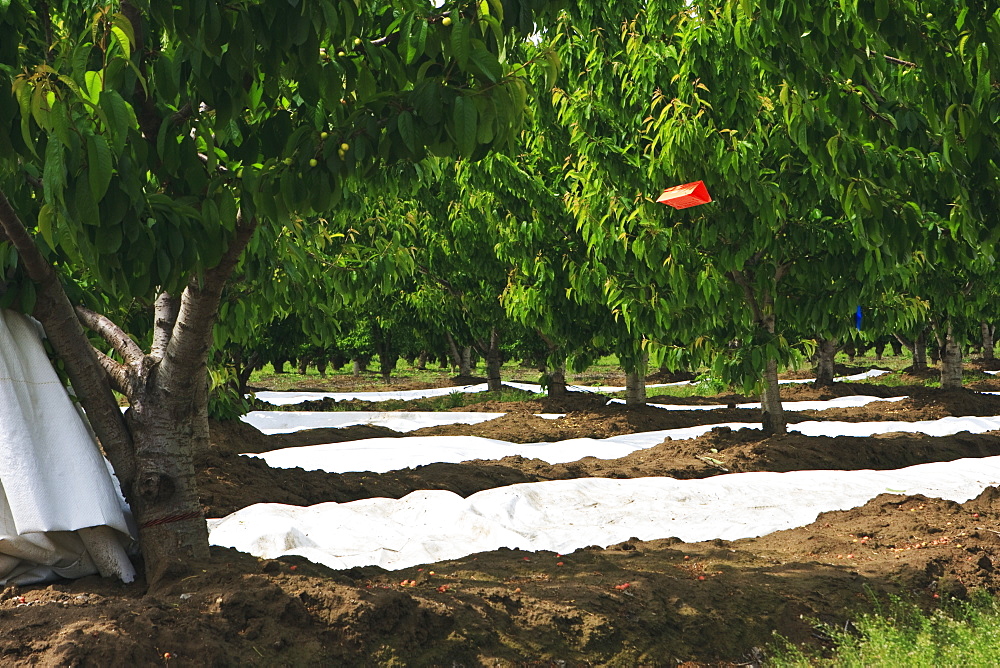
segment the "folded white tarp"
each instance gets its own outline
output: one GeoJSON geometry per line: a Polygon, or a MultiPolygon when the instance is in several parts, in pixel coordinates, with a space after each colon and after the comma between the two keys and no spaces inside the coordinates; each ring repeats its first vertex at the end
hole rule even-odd
{"type": "Polygon", "coordinates": [[[39,326],[24,316],[7,310],[0,312],[0,508],[0,583],[25,584],[60,577],[80,577],[98,572],[130,582],[135,574],[123,547],[128,538],[127,510],[109,468],[80,414],[56,374],[42,346],[39,326]]]}
{"type": "MultiPolygon", "coordinates": [[[[608,459],[623,457],[637,450],[654,446],[669,438],[676,440],[695,438],[717,427],[761,429],[760,423],[722,423],[614,436],[606,439],[579,438],[555,442],[515,443],[473,436],[434,436],[398,438],[375,438],[335,443],[285,448],[263,453],[246,455],[262,458],[273,468],[300,468],[335,473],[367,471],[382,472],[440,462],[456,463],[473,459],[495,459],[516,455],[543,460],[551,464],[572,462],[587,456],[608,459]]],[[[938,420],[913,422],[857,422],[811,421],[788,425],[788,429],[810,436],[834,436],[839,435],[865,437],[891,432],[922,433],[934,436],[945,436],[965,431],[973,433],[1000,430],[1000,417],[949,417],[938,420]]]]}
{"type": "Polygon", "coordinates": [[[606,546],[634,537],[646,540],[674,537],[690,542],[719,538],[729,540],[760,535],[808,524],[821,512],[854,508],[882,493],[920,494],[963,502],[978,495],[987,486],[1000,484],[1000,456],[920,465],[892,471],[814,471],[738,473],[702,479],[643,478],[627,480],[593,478],[521,484],[482,491],[467,498],[442,490],[416,491],[401,499],[374,498],[341,504],[328,503],[305,507],[271,504],[256,504],[219,520],[210,520],[211,542],[265,558],[296,554],[336,569],[370,565],[396,569],[507,547],[565,553],[590,545],[606,546]]]}

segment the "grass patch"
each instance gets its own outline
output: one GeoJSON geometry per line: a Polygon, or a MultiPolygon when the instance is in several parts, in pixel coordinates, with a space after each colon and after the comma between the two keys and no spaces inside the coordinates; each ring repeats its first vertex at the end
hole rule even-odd
{"type": "Polygon", "coordinates": [[[776,668],[824,666],[879,668],[937,668],[941,666],[995,666],[1000,655],[1000,605],[994,597],[983,591],[968,602],[953,601],[927,613],[911,603],[892,598],[887,609],[864,615],[847,629],[816,623],[817,630],[833,642],[833,650],[822,654],[808,651],[784,641],[772,650],[772,655],[765,665],[776,668]]]}

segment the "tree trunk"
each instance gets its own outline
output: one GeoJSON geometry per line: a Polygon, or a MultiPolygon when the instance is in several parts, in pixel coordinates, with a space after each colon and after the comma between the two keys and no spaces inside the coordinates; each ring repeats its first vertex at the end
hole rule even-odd
{"type": "Polygon", "coordinates": [[[367,371],[368,358],[363,356],[361,357],[355,357],[352,361],[352,375],[356,377],[360,376],[367,371]]]}
{"type": "Polygon", "coordinates": [[[995,331],[995,327],[983,321],[981,325],[982,355],[982,359],[991,361],[995,359],[995,341],[994,337],[995,331]]]}
{"type": "Polygon", "coordinates": [[[239,386],[238,390],[242,396],[248,393],[248,386],[250,377],[255,368],[259,358],[259,354],[255,351],[244,361],[241,359],[242,366],[239,367],[237,375],[239,386]]]}
{"type": "Polygon", "coordinates": [[[626,371],[626,395],[625,400],[627,406],[645,405],[647,397],[646,390],[645,378],[648,361],[648,354],[644,351],[640,354],[640,358],[635,368],[626,371]]]}
{"type": "Polygon", "coordinates": [[[814,383],[814,387],[831,387],[834,383],[834,361],[838,346],[836,339],[824,339],[819,340],[816,353],[816,379],[814,383]]]}
{"type": "MultiPolygon", "coordinates": [[[[764,387],[761,395],[762,415],[762,427],[765,435],[778,435],[787,433],[787,426],[781,401],[776,360],[772,358],[766,361],[763,377],[764,387]]],[[[730,276],[743,290],[745,301],[750,307],[758,326],[769,336],[773,336],[776,330],[776,318],[774,312],[774,294],[769,292],[764,294],[761,300],[757,299],[751,280],[741,271],[732,271],[730,276]]],[[[780,281],[787,269],[787,265],[782,265],[776,269],[773,283],[775,292],[780,281]]]]}
{"type": "Polygon", "coordinates": [[[472,346],[463,346],[460,353],[459,360],[459,375],[465,377],[472,376],[473,372],[472,357],[472,346]]]}
{"type": "Polygon", "coordinates": [[[502,390],[502,386],[501,369],[503,361],[500,346],[500,336],[498,331],[495,327],[491,329],[489,345],[484,352],[487,374],[488,391],[493,392],[498,392],[502,390]]]}
{"type": "Polygon", "coordinates": [[[385,352],[379,355],[380,373],[384,383],[389,384],[391,381],[391,375],[397,366],[399,357],[391,352],[385,352]]]}
{"type": "Polygon", "coordinates": [[[191,394],[186,402],[182,397],[165,396],[161,389],[153,385],[140,392],[125,415],[134,440],[138,469],[130,505],[138,525],[147,580],[153,583],[163,578],[183,574],[208,558],[208,532],[196,485],[193,459],[195,451],[208,449],[208,423],[206,406],[196,399],[200,393],[191,394]]]}
{"type": "Polygon", "coordinates": [[[551,369],[548,375],[548,395],[551,397],[564,397],[567,393],[567,386],[565,372],[565,363],[561,363],[551,369]]]}
{"type": "Polygon", "coordinates": [[[895,337],[891,337],[889,340],[889,344],[895,357],[898,357],[902,355],[902,350],[903,346],[901,342],[895,337]]]}
{"type": "Polygon", "coordinates": [[[962,350],[960,345],[956,342],[951,325],[949,325],[943,346],[940,373],[941,389],[961,389],[963,385],[962,370],[962,350]]]}
{"type": "Polygon", "coordinates": [[[453,372],[460,373],[461,369],[461,354],[454,338],[450,332],[445,332],[446,339],[448,343],[449,353],[452,363],[451,365],[453,372]]]}
{"type": "Polygon", "coordinates": [[[377,319],[372,319],[372,336],[376,353],[379,360],[379,370],[384,382],[388,384],[390,381],[392,371],[395,370],[399,357],[393,345],[392,333],[382,328],[377,319]]]}
{"type": "Polygon", "coordinates": [[[762,427],[765,435],[778,435],[787,433],[787,428],[780,396],[777,367],[777,360],[769,359],[766,365],[764,376],[764,389],[761,396],[762,412],[762,427]]]}
{"type": "Polygon", "coordinates": [[[428,353],[426,350],[422,350],[419,354],[417,358],[417,370],[426,370],[428,359],[428,353]]]}
{"type": "Polygon", "coordinates": [[[926,331],[921,331],[914,340],[911,350],[913,359],[912,368],[915,371],[925,371],[928,369],[927,360],[926,335],[926,331]]]}

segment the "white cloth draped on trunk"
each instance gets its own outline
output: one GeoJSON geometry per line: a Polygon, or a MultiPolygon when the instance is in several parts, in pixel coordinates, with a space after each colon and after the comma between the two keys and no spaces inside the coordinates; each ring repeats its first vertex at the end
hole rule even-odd
{"type": "Polygon", "coordinates": [[[27,584],[64,577],[73,578],[98,573],[131,582],[136,574],[123,547],[130,541],[130,515],[119,488],[84,419],[60,381],[42,345],[40,327],[25,316],[9,310],[0,310],[0,584],[27,584]]]}

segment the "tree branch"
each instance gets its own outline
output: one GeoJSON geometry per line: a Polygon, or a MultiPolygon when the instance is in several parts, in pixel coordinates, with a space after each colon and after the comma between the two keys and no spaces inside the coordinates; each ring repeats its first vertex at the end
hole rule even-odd
{"type": "Polygon", "coordinates": [[[756,322],[763,324],[764,320],[763,314],[760,308],[752,287],[743,272],[739,270],[734,270],[728,273],[733,281],[742,288],[745,298],[753,313],[756,322]]]}
{"type": "Polygon", "coordinates": [[[127,365],[140,365],[145,354],[130,337],[110,319],[83,306],[77,305],[75,310],[79,319],[86,327],[100,335],[122,358],[127,365]]]}
{"type": "Polygon", "coordinates": [[[237,214],[236,235],[217,265],[207,270],[200,281],[194,276],[182,294],[175,324],[161,362],[160,372],[164,387],[172,391],[193,392],[204,380],[201,376],[201,369],[205,366],[208,351],[212,342],[212,331],[217,318],[223,290],[241,255],[257,226],[256,219],[245,220],[241,211],[237,214]]]}
{"type": "Polygon", "coordinates": [[[108,356],[99,350],[94,350],[99,363],[107,374],[108,380],[113,390],[126,396],[130,395],[132,389],[128,369],[125,365],[118,362],[108,356]]]}
{"type": "Polygon", "coordinates": [[[173,329],[176,323],[181,300],[165,292],[161,292],[156,298],[154,310],[154,330],[150,356],[158,360],[162,358],[169,343],[173,329]]]}

